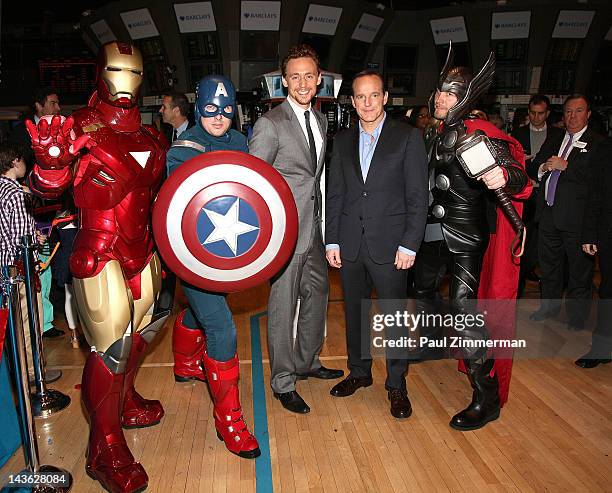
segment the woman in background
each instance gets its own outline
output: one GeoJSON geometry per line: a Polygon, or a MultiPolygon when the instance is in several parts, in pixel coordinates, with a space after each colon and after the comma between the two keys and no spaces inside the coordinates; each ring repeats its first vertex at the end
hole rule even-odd
{"type": "Polygon", "coordinates": [[[424,134],[425,130],[430,124],[431,120],[428,107],[425,105],[417,105],[410,109],[406,112],[406,116],[409,124],[418,129],[424,134]]]}

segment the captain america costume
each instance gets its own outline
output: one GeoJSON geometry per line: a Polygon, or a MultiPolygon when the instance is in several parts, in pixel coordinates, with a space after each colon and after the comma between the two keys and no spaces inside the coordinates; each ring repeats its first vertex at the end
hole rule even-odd
{"type": "MultiPolygon", "coordinates": [[[[247,428],[243,417],[238,395],[238,382],[239,364],[237,354],[236,329],[224,294],[210,292],[181,280],[182,289],[188,300],[190,306],[178,314],[173,329],[174,376],[177,382],[193,380],[207,381],[213,397],[215,423],[218,437],[223,440],[230,451],[244,458],[255,458],[261,454],[257,441],[247,428]]],[[[229,127],[235,112],[235,90],[231,81],[223,76],[206,76],[197,84],[195,109],[196,125],[182,134],[180,139],[175,141],[167,154],[166,166],[168,177],[188,160],[203,153],[218,151],[248,151],[246,137],[229,127]],[[213,135],[208,129],[218,128],[219,135],[213,135]]],[[[234,258],[251,247],[257,235],[257,223],[256,216],[246,203],[235,197],[217,197],[207,202],[200,210],[196,219],[197,241],[212,255],[229,259],[234,258]],[[229,237],[222,226],[231,220],[233,235],[229,237]],[[216,236],[216,232],[222,230],[226,233],[216,236]]]]}

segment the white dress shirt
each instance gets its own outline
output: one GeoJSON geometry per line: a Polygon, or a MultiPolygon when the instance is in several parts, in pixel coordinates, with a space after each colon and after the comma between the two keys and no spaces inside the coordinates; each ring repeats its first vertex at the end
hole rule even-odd
{"type": "MultiPolygon", "coordinates": [[[[319,163],[323,146],[323,138],[321,134],[321,130],[319,127],[318,121],[312,110],[311,104],[308,109],[311,115],[310,120],[310,126],[312,130],[314,138],[317,157],[317,161],[319,163]]],[[[308,147],[308,135],[306,127],[306,123],[304,114],[306,110],[302,108],[288,95],[287,99],[297,118],[306,140],[307,145],[308,147]]]]}

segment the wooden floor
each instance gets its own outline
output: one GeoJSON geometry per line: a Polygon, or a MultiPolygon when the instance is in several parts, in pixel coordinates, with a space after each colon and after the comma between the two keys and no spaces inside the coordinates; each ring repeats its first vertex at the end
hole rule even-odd
{"type": "MultiPolygon", "coordinates": [[[[266,318],[262,315],[259,326],[263,358],[265,398],[272,478],[262,473],[257,485],[255,461],[240,459],[229,453],[215,435],[210,398],[204,383],[175,384],[172,374],[171,333],[169,324],[146,359],[137,379],[137,387],[145,397],[161,399],[167,413],[157,427],[124,432],[132,451],[148,472],[150,492],[310,492],[491,491],[612,492],[612,364],[587,371],[574,366],[571,359],[520,360],[515,363],[510,398],[499,420],[474,432],[460,433],[448,427],[449,418],[468,403],[471,393],[465,377],[457,372],[454,361],[435,361],[411,365],[407,383],[414,412],[408,420],[397,420],[390,415],[384,384],[384,361],[374,361],[374,385],[344,399],[330,397],[331,381],[311,380],[298,382],[298,390],[312,409],[308,415],[295,415],[283,409],[270,393],[265,332],[266,318]]],[[[101,492],[101,486],[86,476],[84,469],[88,425],[81,407],[79,385],[86,349],[72,350],[67,338],[45,342],[49,366],[63,370],[63,377],[51,386],[70,395],[73,403],[66,410],[46,420],[36,420],[41,462],[67,468],[74,476],[74,492],[101,492]]],[[[247,422],[253,425],[253,409],[251,345],[251,317],[266,310],[267,288],[261,288],[229,297],[237,325],[241,368],[241,396],[247,422]]],[[[328,336],[322,354],[326,366],[346,369],[343,310],[337,277],[333,275],[328,320],[328,336]]],[[[20,470],[24,458],[20,450],[0,471],[0,476],[20,470]]],[[[584,333],[584,345],[588,347],[589,333],[584,333]]]]}

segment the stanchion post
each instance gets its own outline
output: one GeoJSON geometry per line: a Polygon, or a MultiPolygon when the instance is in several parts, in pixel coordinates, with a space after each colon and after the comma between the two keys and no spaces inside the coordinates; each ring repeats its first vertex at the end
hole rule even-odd
{"type": "Polygon", "coordinates": [[[3,266],[0,278],[0,299],[9,311],[7,333],[15,376],[17,400],[19,407],[19,420],[26,464],[26,469],[17,474],[9,475],[9,481],[8,486],[15,487],[21,486],[32,487],[32,491],[36,493],[51,492],[61,493],[70,491],[72,484],[72,477],[68,471],[49,465],[40,465],[34,416],[29,393],[28,365],[26,356],[25,339],[19,292],[19,282],[21,281],[17,275],[17,269],[13,266],[3,266]]]}
{"type": "Polygon", "coordinates": [[[46,366],[42,338],[35,283],[35,265],[33,252],[38,247],[33,235],[24,235],[21,240],[21,246],[24,269],[24,278],[28,312],[28,319],[32,349],[36,391],[31,397],[34,417],[45,418],[67,407],[70,403],[70,397],[56,390],[47,388],[45,381],[45,370],[46,366]]]}
{"type": "Polygon", "coordinates": [[[35,272],[33,252],[37,247],[37,243],[32,235],[26,235],[22,237],[20,246],[22,250],[22,256],[24,268],[24,277],[28,314],[28,319],[32,349],[33,366],[36,386],[38,394],[42,395],[46,393],[45,382],[45,373],[46,363],[43,349],[42,332],[40,325],[40,316],[33,273],[35,272]]]}
{"type": "Polygon", "coordinates": [[[22,318],[18,282],[15,266],[3,267],[3,289],[9,313],[8,317],[7,334],[11,350],[12,362],[15,374],[15,379],[17,390],[17,398],[20,410],[20,421],[23,444],[25,451],[26,466],[35,471],[39,469],[37,444],[34,433],[34,421],[29,395],[28,368],[23,331],[18,328],[22,326],[22,318]]]}

